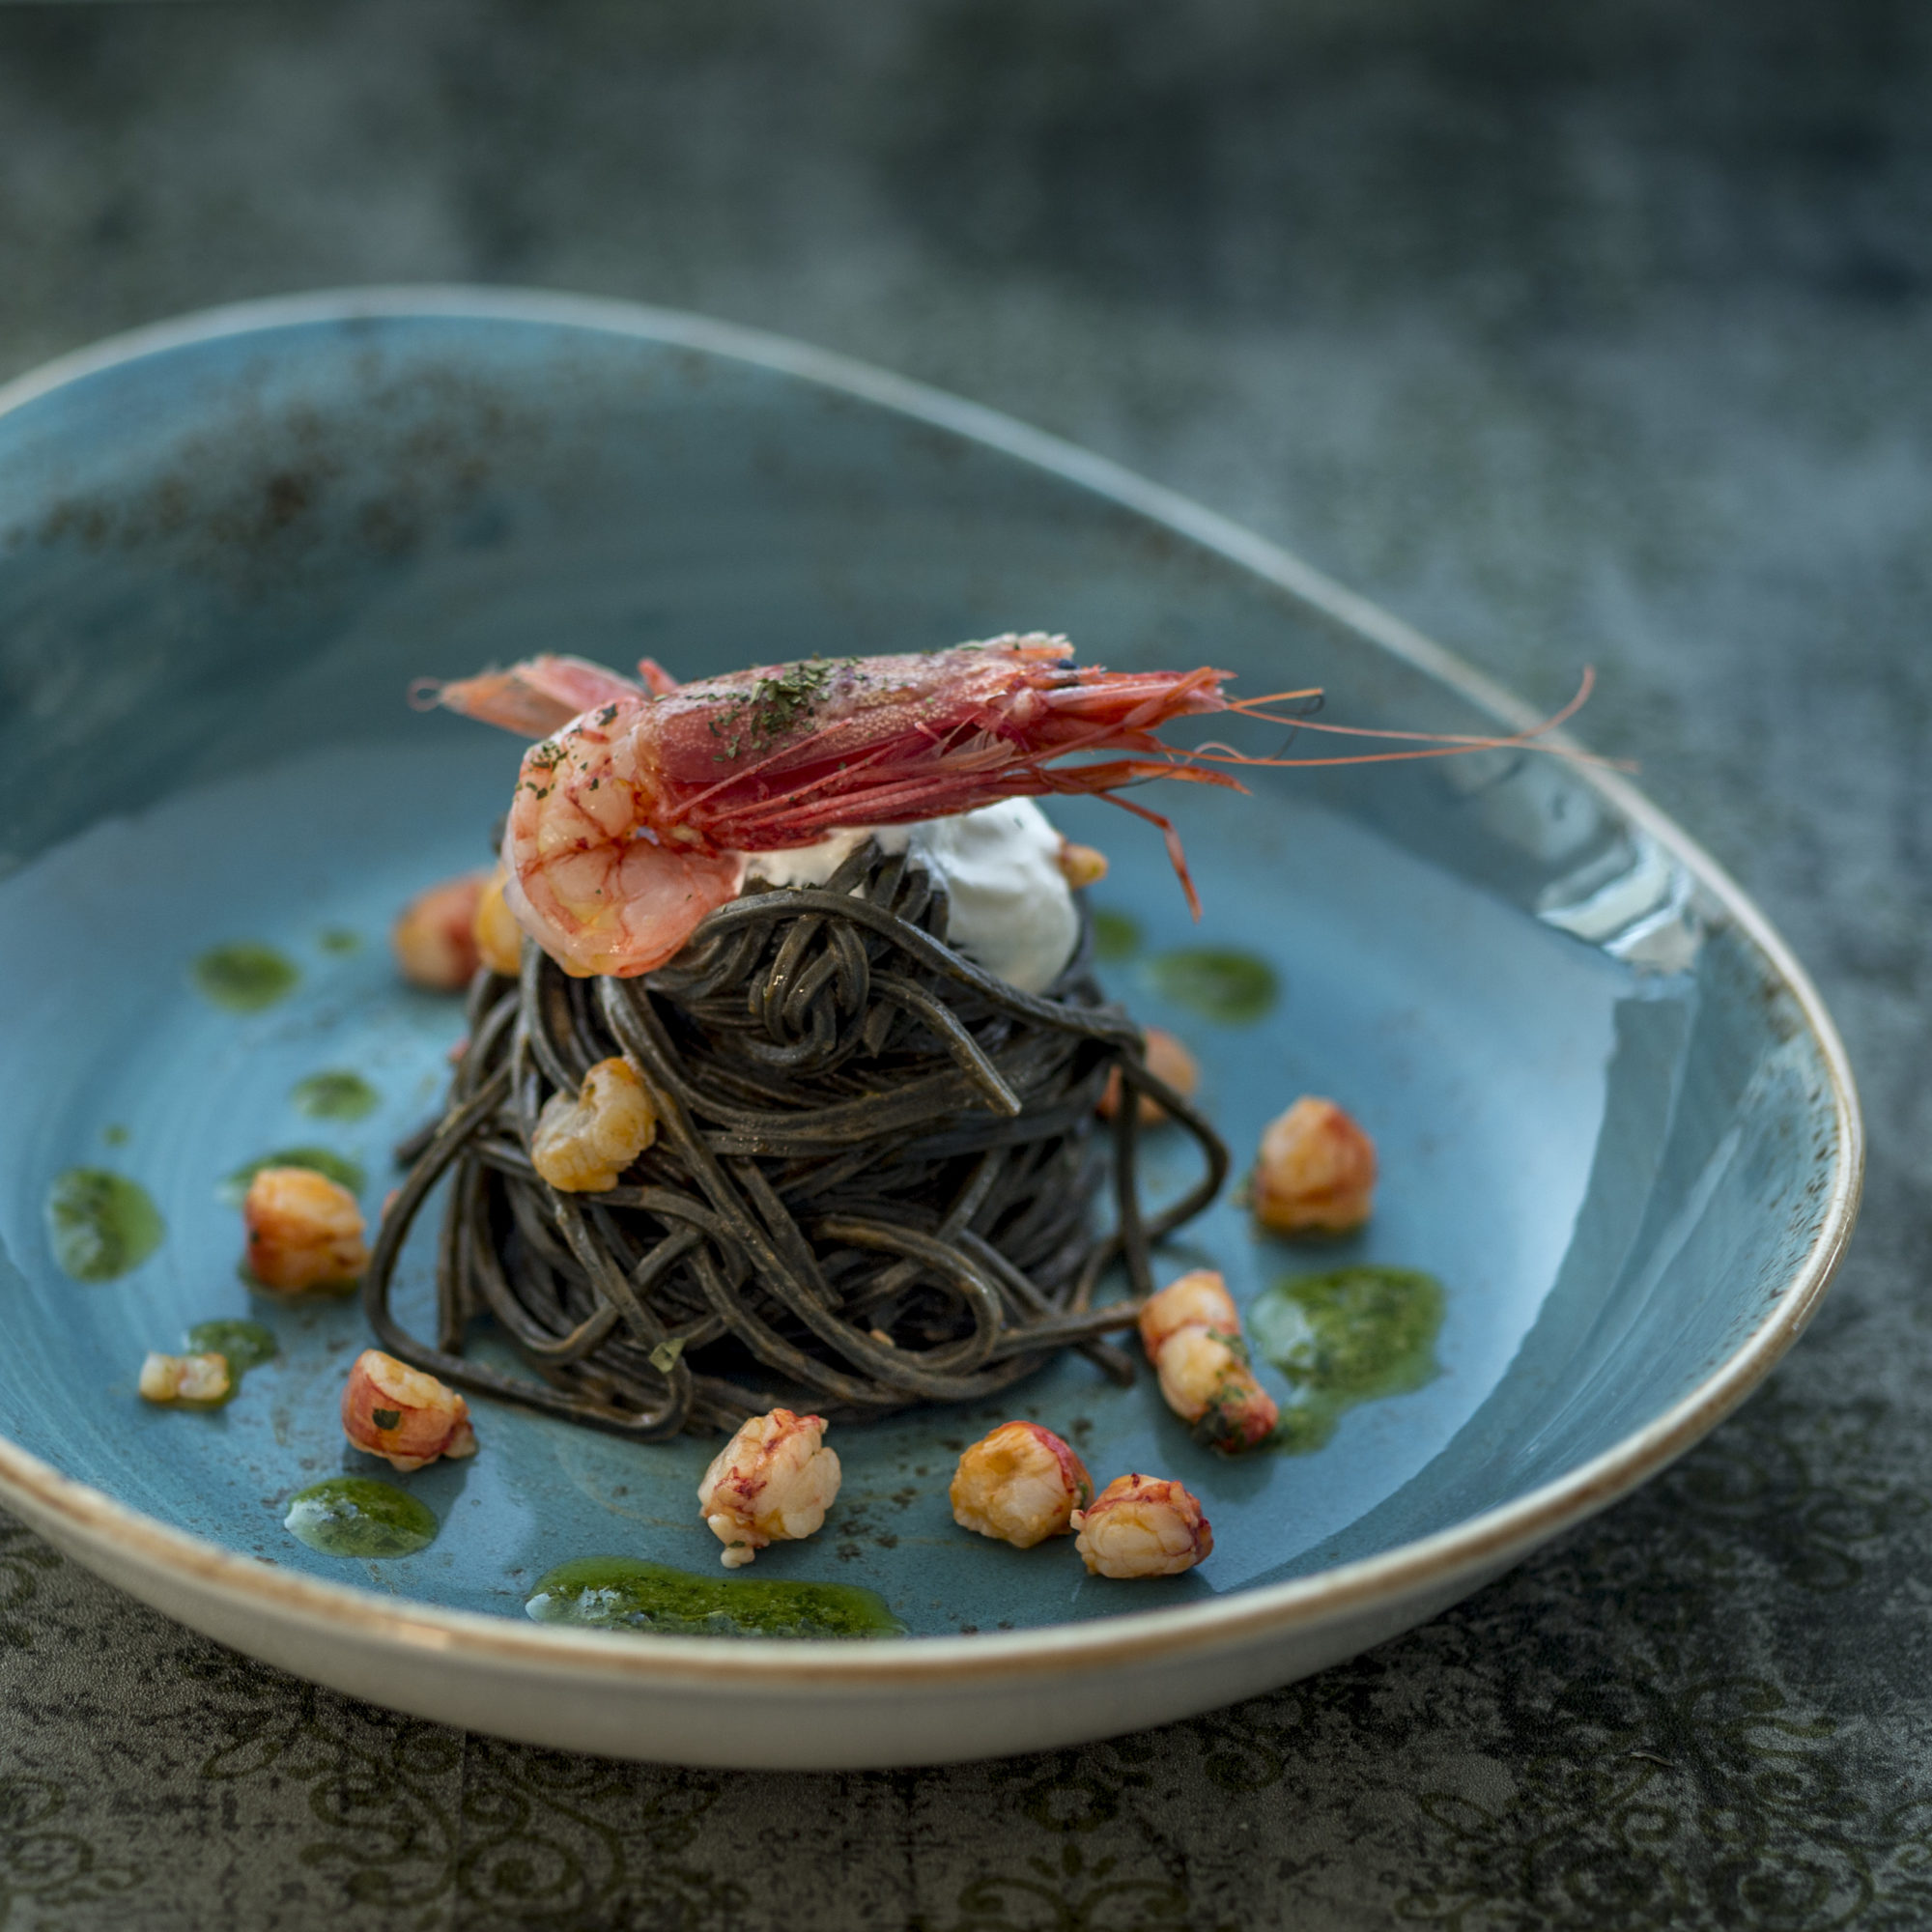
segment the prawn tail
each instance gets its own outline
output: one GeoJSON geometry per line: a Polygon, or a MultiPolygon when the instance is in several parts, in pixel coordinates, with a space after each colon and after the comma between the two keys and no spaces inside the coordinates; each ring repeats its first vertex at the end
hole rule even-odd
{"type": "Polygon", "coordinates": [[[645,695],[647,686],[587,661],[563,655],[543,654],[507,668],[445,683],[422,678],[411,687],[410,701],[416,709],[443,708],[531,739],[543,739],[590,709],[612,702],[629,706],[645,695]]]}

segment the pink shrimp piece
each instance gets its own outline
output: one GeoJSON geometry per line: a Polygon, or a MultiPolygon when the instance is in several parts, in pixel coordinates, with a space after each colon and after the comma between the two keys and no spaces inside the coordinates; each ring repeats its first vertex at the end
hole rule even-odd
{"type": "Polygon", "coordinates": [[[1192,1425],[1195,1437],[1223,1455],[1235,1455],[1265,1441],[1279,1423],[1279,1406],[1255,1378],[1241,1336],[1193,1323],[1176,1331],[1163,1345],[1155,1366],[1163,1399],[1176,1414],[1192,1425]]]}
{"type": "Polygon", "coordinates": [[[1266,1440],[1279,1421],[1279,1408],[1252,1373],[1236,1309],[1219,1273],[1205,1268],[1185,1274],[1149,1299],[1140,1314],[1139,1328],[1148,1356],[1155,1368],[1162,1396],[1172,1411],[1191,1425],[1197,1437],[1222,1454],[1234,1455],[1266,1440]]]}
{"type": "Polygon", "coordinates": [[[522,933],[505,899],[505,874],[500,863],[483,887],[474,911],[471,929],[472,944],[479,963],[499,976],[515,979],[520,968],[522,933]]]}
{"type": "Polygon", "coordinates": [[[1146,1300],[1139,1318],[1139,1332],[1150,1363],[1157,1365],[1161,1349],[1169,1337],[1184,1326],[1201,1325],[1232,1333],[1239,1333],[1239,1315],[1219,1272],[1208,1269],[1196,1269],[1182,1275],[1146,1300]]]}
{"type": "MultiPolygon", "coordinates": [[[[1160,1028],[1151,1026],[1144,1029],[1145,1060],[1148,1070],[1184,1099],[1191,1098],[1200,1084],[1200,1067],[1193,1054],[1177,1037],[1160,1028]]],[[[1102,1119],[1112,1120],[1121,1107],[1124,1084],[1118,1065],[1111,1069],[1097,1110],[1102,1119]]],[[[1166,1119],[1166,1111],[1151,1094],[1141,1094],[1136,1102],[1137,1118],[1143,1125],[1154,1125],[1166,1119]]]]}
{"type": "Polygon", "coordinates": [[[1114,1479],[1087,1510],[1075,1513],[1071,1520],[1077,1533],[1076,1548],[1090,1573],[1116,1578],[1179,1575],[1192,1568],[1212,1552],[1212,1530],[1196,1498],[1180,1483],[1133,1473],[1114,1479]]]}
{"type": "Polygon", "coordinates": [[[1014,1420],[1002,1425],[962,1452],[949,1492],[954,1520],[961,1527],[1023,1549],[1071,1531],[1073,1513],[1089,1504],[1094,1494],[1092,1479],[1077,1453],[1060,1436],[1037,1424],[1014,1420]]]}
{"type": "Polygon", "coordinates": [[[216,1351],[179,1355],[151,1351],[146,1355],[138,1378],[138,1393],[144,1400],[157,1405],[211,1406],[224,1401],[231,1392],[231,1374],[226,1357],[216,1351]]]}
{"type": "Polygon", "coordinates": [[[1263,1225],[1279,1233],[1348,1233],[1363,1225],[1371,1216],[1378,1164],[1373,1140],[1342,1107],[1324,1097],[1304,1095],[1267,1126],[1262,1139],[1251,1184],[1252,1210],[1263,1225]]]}
{"type": "Polygon", "coordinates": [[[413,1472],[443,1457],[461,1459],[476,1454],[477,1444],[465,1399],[435,1378],[414,1369],[381,1350],[365,1350],[353,1366],[341,1399],[340,1411],[345,1435],[354,1447],[389,1462],[399,1472],[413,1472]]]}
{"type": "Polygon", "coordinates": [[[411,983],[440,991],[455,991],[467,986],[476,969],[479,957],[475,935],[476,917],[490,878],[488,874],[478,872],[460,875],[428,888],[410,901],[391,927],[391,943],[400,971],[411,983]]]}
{"type": "Polygon", "coordinates": [[[752,1563],[757,1550],[775,1541],[803,1539],[816,1533],[838,1491],[842,1471],[836,1452],[823,1444],[824,1419],[779,1408],[746,1422],[712,1463],[698,1488],[699,1510],[707,1525],[724,1547],[720,1559],[727,1569],[752,1563]]]}
{"type": "Polygon", "coordinates": [[[321,1174],[305,1168],[272,1167],[260,1170],[252,1179],[243,1202],[246,1264],[257,1285],[283,1293],[342,1293],[352,1291],[368,1263],[363,1213],[353,1192],[321,1174]]]}
{"type": "Polygon", "coordinates": [[[415,696],[515,730],[548,732],[526,755],[504,836],[508,903],[523,927],[569,973],[632,978],[668,961],[709,913],[737,895],[747,875],[746,854],[806,846],[841,828],[901,825],[960,814],[1013,797],[1097,794],[1159,827],[1196,917],[1200,910],[1176,832],[1165,818],[1114,793],[1159,777],[1241,789],[1218,767],[1430,755],[1531,738],[1449,740],[1419,750],[1312,760],[1251,757],[1217,744],[1178,751],[1157,734],[1172,720],[1222,711],[1294,725],[1264,707],[1312,694],[1283,693],[1236,700],[1224,696],[1225,670],[1114,672],[1073,666],[1065,639],[1029,633],[926,653],[777,664],[678,686],[648,661],[637,682],[572,659],[550,657],[443,687],[420,686],[415,696]],[[1101,756],[1071,768],[1052,762],[1076,753],[1101,756]],[[593,689],[599,695],[565,720],[561,712],[593,689]]]}

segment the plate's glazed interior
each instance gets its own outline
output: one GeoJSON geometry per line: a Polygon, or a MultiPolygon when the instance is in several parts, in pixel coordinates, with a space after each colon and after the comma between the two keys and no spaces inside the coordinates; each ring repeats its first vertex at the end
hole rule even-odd
{"type": "MultiPolygon", "coordinates": [[[[715,1444],[637,1445],[480,1402],[478,1458],[403,1479],[442,1520],[427,1550],[387,1560],[319,1555],[283,1529],[289,1495],[325,1475],[385,1472],[343,1447],[334,1401],[364,1330],[355,1304],[274,1307],[243,1287],[231,1174],[277,1150],[319,1147],[357,1165],[371,1214],[395,1178],[387,1149],[435,1106],[461,1009],[394,979],[386,925],[416,887],[483,859],[518,758],[510,739],[406,707],[408,682],[554,648],[626,665],[646,650],[687,677],[774,657],[926,647],[1012,628],[1057,628],[1110,666],[1222,664],[1254,689],[1323,684],[1332,718],[1426,729],[1483,727],[1463,698],[1235,564],[1012,455],[758,363],[553,321],[450,316],[317,323],[178,346],[54,389],[0,417],[0,1078],[13,1101],[0,1123],[0,1420],[21,1447],[157,1520],[291,1568],[440,1605],[518,1616],[537,1577],[569,1558],[623,1554],[715,1573],[693,1491],[715,1444]],[[149,1257],[109,1280],[76,1281],[56,1261],[46,1206],[72,1169],[114,1172],[144,1188],[165,1228],[149,1257]],[[203,1320],[262,1320],[282,1350],[216,1414],[156,1410],[133,1392],[141,1357],[203,1320]],[[266,948],[289,966],[240,1007],[204,969],[213,948],[266,948]]],[[[1264,1122],[1303,1091],[1341,1098],[1377,1136],[1385,1179],[1370,1230],[1319,1247],[1259,1236],[1230,1200],[1192,1227],[1166,1270],[1211,1262],[1245,1303],[1273,1284],[1363,1263],[1428,1271],[1444,1293],[1421,1385],[1345,1408],[1321,1446],[1224,1462],[1193,1444],[1146,1378],[1122,1391],[1070,1358],[988,1411],[933,1409],[836,1433],[847,1482],[824,1533],[761,1555],[754,1575],[868,1586],[914,1634],[1025,1628],[1236,1592],[1380,1551],[1504,1502],[1605,1450],[1697,1385],[1762,1322],[1818,1232],[1837,1129],[1816,1042],[1750,939],[1711,915],[1673,858],[1559,762],[1486,753],[1437,764],[1264,775],[1246,799],[1170,787],[1208,914],[1194,928],[1152,832],[1096,803],[1053,808],[1064,830],[1106,847],[1103,978],[1141,1018],[1179,1033],[1201,1057],[1205,1102],[1244,1163],[1264,1122]],[[958,1447],[1009,1413],[1037,1417],[1075,1439],[1099,1481],[1133,1467],[1182,1478],[1213,1520],[1215,1554],[1188,1577],[1127,1586],[1086,1577],[1066,1542],[1018,1553],[953,1528],[944,1491],[958,1447]],[[1172,955],[1204,946],[1265,970],[1273,994],[1205,1006],[1172,955]]],[[[405,1267],[405,1306],[426,1307],[429,1252],[419,1239],[405,1267]]]]}

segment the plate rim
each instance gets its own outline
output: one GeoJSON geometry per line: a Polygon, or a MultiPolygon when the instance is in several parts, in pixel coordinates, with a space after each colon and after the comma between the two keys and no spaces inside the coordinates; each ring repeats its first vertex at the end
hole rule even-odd
{"type": "MultiPolygon", "coordinates": [[[[239,1607],[375,1643],[489,1663],[557,1667],[582,1683],[599,1678],[768,1695],[786,1687],[882,1690],[1115,1670],[1130,1663],[1228,1651],[1317,1628],[1502,1571],[1542,1543],[1615,1502],[1662,1469],[1742,1404],[1804,1331],[1842,1260],[1861,1201],[1865,1140],[1855,1082],[1842,1041],[1814,985],[1766,916],[1708,852],[1624,778],[1598,765],[1578,775],[1678,862],[1747,937],[1794,1001],[1824,1066],[1836,1122],[1829,1195],[1815,1237],[1763,1321],[1702,1381],[1650,1422],[1563,1475],[1450,1526],[1368,1557],[1202,1602],[1026,1631],[921,1638],[915,1643],[803,1645],[770,1638],[695,1645],[687,1637],[567,1630],[425,1604],[298,1575],[152,1519],[0,1436],[0,1500],[106,1563],[209,1588],[239,1607]]],[[[1266,538],[1103,457],[988,408],[856,359],[729,322],[629,300],[512,288],[396,284],[317,291],[222,305],[125,331],[45,362],[0,386],[0,417],[94,375],[156,355],[231,336],[355,320],[463,319],[544,323],[710,353],[806,381],[1001,451],[1157,523],[1284,590],[1338,628],[1367,639],[1517,730],[1539,723],[1534,709],[1428,636],[1266,538]]]]}

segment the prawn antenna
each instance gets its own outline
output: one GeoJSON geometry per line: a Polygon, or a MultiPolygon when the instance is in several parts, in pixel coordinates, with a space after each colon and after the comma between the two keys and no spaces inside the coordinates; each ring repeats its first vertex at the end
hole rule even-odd
{"type": "Polygon", "coordinates": [[[1216,740],[1175,753],[1181,760],[1204,759],[1214,763],[1255,767],[1300,768],[1433,758],[1492,750],[1540,750],[1582,764],[1627,772],[1635,769],[1634,761],[1603,757],[1571,745],[1541,743],[1576,716],[1587,701],[1596,684],[1594,668],[1586,666],[1572,699],[1546,719],[1518,732],[1495,735],[1423,732],[1346,725],[1314,719],[1308,712],[1283,716],[1261,707],[1320,697],[1321,693],[1295,692],[1231,700],[1226,709],[1240,716],[1289,727],[1291,739],[1299,730],[1401,743],[1405,749],[1300,757],[1245,753],[1216,740]]]}

